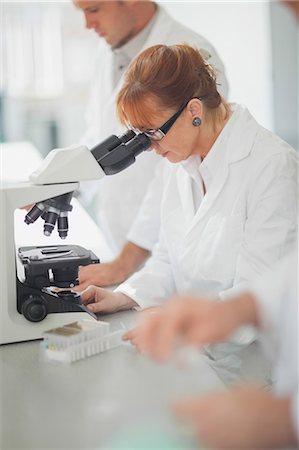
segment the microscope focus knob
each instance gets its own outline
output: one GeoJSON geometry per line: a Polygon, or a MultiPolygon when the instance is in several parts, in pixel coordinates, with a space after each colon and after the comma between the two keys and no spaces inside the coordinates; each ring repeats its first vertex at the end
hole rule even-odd
{"type": "Polygon", "coordinates": [[[42,297],[35,295],[30,295],[24,302],[22,305],[22,313],[25,317],[28,320],[32,322],[38,322],[43,320],[47,315],[47,307],[42,297]]]}

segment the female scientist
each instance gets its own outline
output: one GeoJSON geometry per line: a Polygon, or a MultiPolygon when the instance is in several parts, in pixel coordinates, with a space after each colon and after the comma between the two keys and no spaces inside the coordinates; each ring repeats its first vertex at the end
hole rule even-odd
{"type": "MultiPolygon", "coordinates": [[[[230,297],[242,286],[269,268],[289,250],[296,232],[297,206],[297,156],[295,151],[278,137],[258,124],[245,107],[235,104],[228,104],[218,93],[215,75],[211,67],[204,62],[199,51],[187,45],[157,45],[143,51],[131,64],[126,72],[125,83],[117,98],[117,109],[121,122],[131,128],[144,133],[151,138],[153,149],[172,164],[167,164],[161,182],[164,186],[161,208],[161,222],[160,239],[146,265],[113,292],[92,286],[82,292],[82,300],[92,312],[114,312],[139,306],[143,308],[160,305],[163,301],[175,293],[198,293],[223,299],[230,297]]],[[[209,353],[216,359],[235,353],[255,338],[250,330],[243,330],[228,344],[220,344],[209,353]]]]}

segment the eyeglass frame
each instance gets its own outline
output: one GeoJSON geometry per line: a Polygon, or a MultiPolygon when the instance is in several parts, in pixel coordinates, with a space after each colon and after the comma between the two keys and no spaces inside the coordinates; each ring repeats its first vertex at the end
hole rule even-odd
{"type": "Polygon", "coordinates": [[[144,134],[148,137],[153,141],[161,141],[174,124],[175,122],[182,113],[188,104],[192,99],[197,99],[201,100],[205,98],[207,96],[202,96],[200,97],[194,97],[189,100],[175,113],[160,127],[155,129],[149,129],[142,132],[144,134]]]}

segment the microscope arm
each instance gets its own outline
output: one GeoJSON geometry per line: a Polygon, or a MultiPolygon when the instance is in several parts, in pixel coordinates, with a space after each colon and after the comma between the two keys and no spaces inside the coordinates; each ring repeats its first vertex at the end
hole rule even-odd
{"type": "MultiPolygon", "coordinates": [[[[151,143],[150,139],[144,134],[140,134],[136,135],[131,129],[118,138],[114,134],[95,147],[90,151],[86,146],[73,146],[62,149],[55,149],[50,152],[36,171],[31,174],[29,178],[31,182],[36,185],[42,185],[67,183],[80,181],[100,179],[106,175],[113,175],[125,169],[135,162],[135,157],[142,152],[150,147],[151,143]]],[[[70,192],[35,204],[28,213],[24,219],[27,224],[33,223],[40,216],[45,220],[44,229],[44,235],[50,236],[57,222],[59,236],[63,239],[67,236],[68,228],[68,212],[72,210],[71,201],[74,192],[70,192]]]]}
{"type": "Polygon", "coordinates": [[[108,138],[90,150],[85,146],[73,146],[61,149],[54,149],[49,153],[36,171],[31,174],[29,178],[31,182],[38,185],[77,182],[88,180],[95,180],[100,179],[106,175],[110,175],[115,174],[125,169],[135,162],[135,157],[142,152],[150,147],[151,143],[150,139],[144,134],[136,135],[133,131],[129,130],[128,132],[119,137],[113,135],[108,138]]]}

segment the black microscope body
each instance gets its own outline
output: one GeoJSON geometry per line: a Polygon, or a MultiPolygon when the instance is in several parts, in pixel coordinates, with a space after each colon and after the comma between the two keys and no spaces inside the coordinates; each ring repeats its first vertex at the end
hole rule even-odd
{"type": "Polygon", "coordinates": [[[68,312],[86,312],[95,318],[97,317],[82,304],[80,295],[77,292],[69,290],[78,284],[78,273],[79,267],[100,262],[96,255],[91,251],[76,245],[59,245],[55,246],[42,246],[20,247],[18,250],[18,258],[24,269],[24,280],[20,281],[17,275],[17,309],[20,314],[23,314],[26,319],[32,322],[41,322],[48,314],[68,312]]]}
{"type": "MultiPolygon", "coordinates": [[[[18,257],[24,267],[25,279],[23,283],[17,278],[17,311],[32,322],[40,322],[50,313],[73,312],[86,312],[95,318],[97,317],[81,303],[80,295],[75,292],[66,290],[78,284],[78,270],[80,266],[98,263],[98,259],[93,253],[77,246],[58,245],[60,246],[26,247],[21,247],[18,252],[18,257]],[[53,286],[66,289],[62,290],[53,290],[53,286]]],[[[112,135],[96,146],[90,151],[94,159],[94,163],[100,166],[104,175],[113,175],[125,169],[135,162],[136,157],[151,146],[151,140],[144,133],[136,134],[133,130],[129,130],[120,136],[112,135]]],[[[44,221],[44,234],[49,237],[56,226],[61,239],[65,239],[68,232],[68,214],[72,209],[71,202],[74,192],[70,192],[36,203],[26,214],[25,221],[28,225],[34,223],[40,216],[44,221]]],[[[68,182],[78,182],[75,179],[68,182]]]]}

